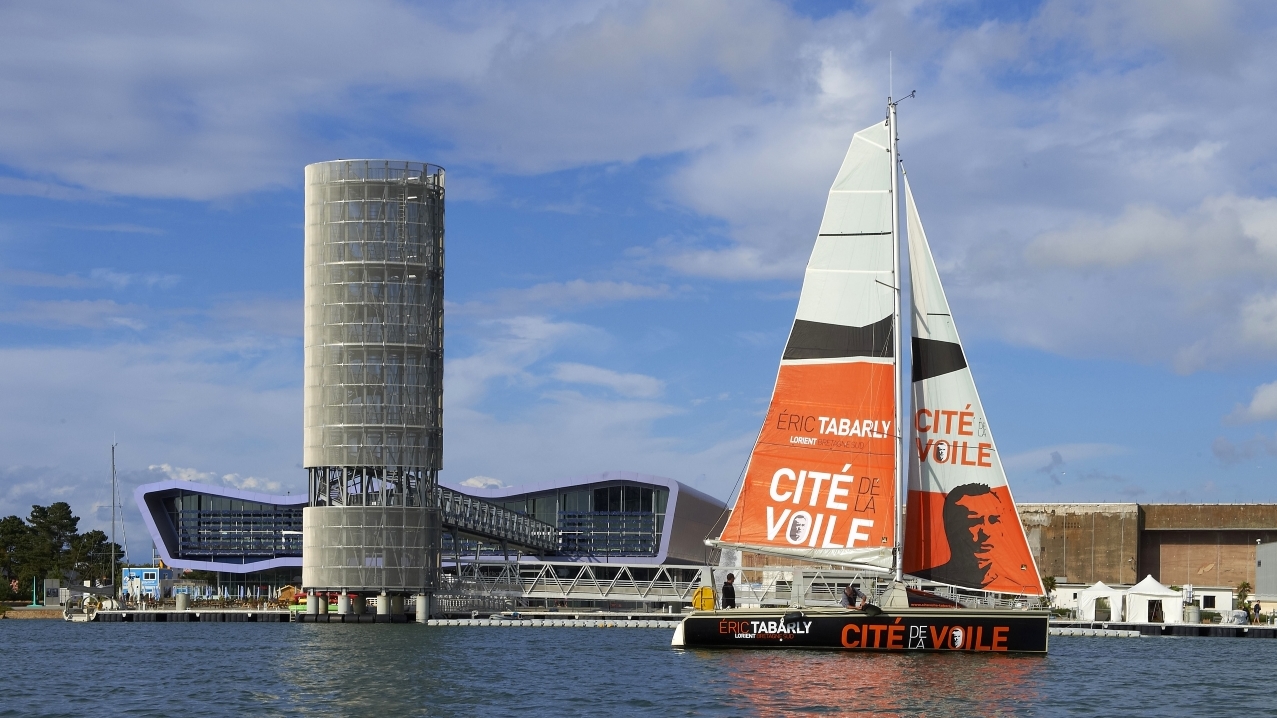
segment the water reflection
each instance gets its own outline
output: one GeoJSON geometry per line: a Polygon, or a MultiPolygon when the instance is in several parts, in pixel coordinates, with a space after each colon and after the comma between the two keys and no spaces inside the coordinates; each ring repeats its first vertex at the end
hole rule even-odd
{"type": "Polygon", "coordinates": [[[863,713],[886,716],[949,715],[1022,715],[1040,701],[1045,665],[1043,657],[976,654],[900,654],[823,651],[690,651],[699,661],[715,665],[733,701],[743,713],[763,715],[797,713],[863,713]]]}

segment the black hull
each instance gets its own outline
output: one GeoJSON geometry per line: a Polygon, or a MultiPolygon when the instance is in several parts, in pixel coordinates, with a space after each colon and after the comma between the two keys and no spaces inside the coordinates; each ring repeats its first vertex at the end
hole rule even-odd
{"type": "Polygon", "coordinates": [[[889,610],[872,617],[861,611],[822,609],[744,609],[696,612],[685,618],[675,635],[673,645],[691,648],[806,648],[881,651],[1047,653],[1049,612],[1044,610],[1023,610],[916,608],[889,610]]]}

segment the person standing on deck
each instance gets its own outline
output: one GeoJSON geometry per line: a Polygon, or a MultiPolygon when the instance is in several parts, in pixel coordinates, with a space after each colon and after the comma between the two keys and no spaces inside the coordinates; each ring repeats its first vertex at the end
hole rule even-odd
{"type": "Polygon", "coordinates": [[[732,609],[736,608],[736,601],[734,587],[734,574],[728,573],[722,591],[722,609],[732,609]]]}

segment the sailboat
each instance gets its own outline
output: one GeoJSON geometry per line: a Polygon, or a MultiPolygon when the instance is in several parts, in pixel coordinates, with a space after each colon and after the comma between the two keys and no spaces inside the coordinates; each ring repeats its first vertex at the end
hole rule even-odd
{"type": "Polygon", "coordinates": [[[689,647],[816,647],[890,651],[978,651],[1044,653],[1047,649],[1049,611],[1035,607],[1044,590],[1000,461],[897,149],[896,103],[889,98],[886,119],[855,134],[830,191],[768,410],[727,523],[712,545],[824,564],[892,577],[883,594],[857,608],[804,606],[799,594],[788,607],[692,611],[677,627],[672,644],[689,647]],[[911,285],[910,357],[902,353],[900,191],[903,184],[911,285]],[[961,592],[944,595],[922,589],[923,581],[980,592],[1021,597],[1003,608],[995,600],[961,601],[961,592]],[[907,419],[901,399],[908,364],[913,402],[907,419]]]}

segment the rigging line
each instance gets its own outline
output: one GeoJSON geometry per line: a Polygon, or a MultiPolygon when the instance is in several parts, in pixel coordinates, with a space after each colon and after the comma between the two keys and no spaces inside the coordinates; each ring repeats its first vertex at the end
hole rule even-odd
{"type": "MultiPolygon", "coordinates": [[[[755,448],[756,448],[766,423],[766,419],[760,425],[753,444],[732,491],[729,495],[729,502],[734,495],[739,502],[739,496],[736,496],[738,490],[743,490],[743,479],[746,473],[755,448]]],[[[708,532],[703,537],[702,541],[709,539],[710,535],[718,524],[731,510],[726,503],[719,516],[710,527],[708,532]]],[[[730,502],[733,506],[737,502],[730,502]]]]}

